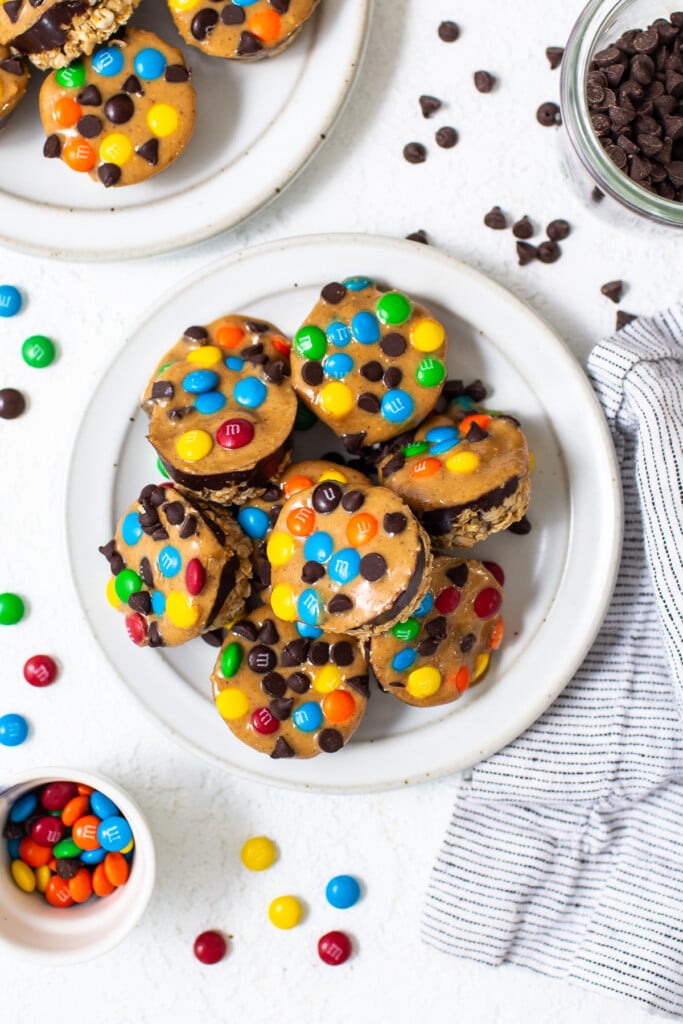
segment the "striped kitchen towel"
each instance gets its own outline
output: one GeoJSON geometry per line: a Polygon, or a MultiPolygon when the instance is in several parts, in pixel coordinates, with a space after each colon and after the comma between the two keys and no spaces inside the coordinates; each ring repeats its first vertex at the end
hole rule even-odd
{"type": "Polygon", "coordinates": [[[460,788],[443,844],[431,873],[422,920],[423,940],[441,951],[490,965],[509,963],[636,1000],[665,1015],[683,1015],[683,305],[649,319],[638,319],[596,347],[589,356],[589,373],[610,425],[622,475],[625,518],[624,548],[615,592],[602,628],[582,667],[548,711],[514,743],[475,768],[460,788]]]}

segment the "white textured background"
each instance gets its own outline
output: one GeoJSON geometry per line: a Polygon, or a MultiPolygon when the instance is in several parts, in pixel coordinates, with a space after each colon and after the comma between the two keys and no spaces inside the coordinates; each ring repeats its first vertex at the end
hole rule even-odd
{"type": "Polygon", "coordinates": [[[273,790],[234,779],[174,746],[142,714],[90,636],[75,596],[66,560],[63,517],[64,479],[70,448],[90,391],[155,297],[215,257],[256,242],[312,232],[363,230],[399,237],[423,227],[434,244],[478,267],[531,303],[583,358],[596,339],[613,328],[615,308],[598,290],[605,281],[621,277],[628,283],[622,308],[645,314],[671,302],[680,293],[680,244],[670,236],[623,231],[602,220],[568,191],[559,167],[558,131],[538,126],[534,112],[541,101],[558,98],[560,72],[549,70],[544,47],[563,43],[582,4],[557,0],[376,0],[367,55],[354,94],[325,149],[283,197],[239,229],[190,251],[147,261],[90,265],[43,260],[0,249],[0,280],[17,284],[30,297],[19,318],[0,320],[0,386],[18,386],[30,399],[29,411],[17,421],[0,421],[0,588],[26,595],[30,612],[19,626],[1,629],[0,713],[20,711],[33,723],[30,738],[21,748],[0,748],[1,774],[37,764],[70,763],[101,770],[132,791],[149,817],[158,845],[158,882],[147,915],[124,944],[98,961],[77,968],[41,969],[0,953],[0,1021],[129,1024],[156,1022],[367,1022],[462,1021],[488,1024],[536,1021],[640,1024],[647,1015],[637,1007],[512,968],[490,970],[445,957],[420,946],[418,926],[422,894],[449,812],[456,780],[443,780],[408,790],[368,796],[336,797],[273,790]],[[511,233],[486,230],[481,218],[494,203],[543,225],[564,216],[574,228],[558,264],[517,267],[511,233]],[[275,868],[258,876],[241,869],[238,852],[245,837],[261,833],[273,836],[281,852],[275,868]],[[270,898],[289,891],[300,894],[309,909],[304,923],[292,933],[275,931],[265,917],[270,898]],[[354,938],[356,954],[345,966],[332,970],[317,960],[317,936],[332,927],[345,927],[354,938]],[[326,880],[342,870],[356,874],[363,882],[363,900],[349,912],[334,912],[323,899],[326,880]],[[194,936],[210,926],[234,935],[229,956],[218,967],[201,967],[191,955],[194,936]],[[44,691],[26,686],[20,671],[26,658],[39,650],[56,654],[62,667],[58,683],[44,691]],[[21,362],[20,342],[32,333],[47,333],[59,343],[59,358],[50,369],[35,371],[21,362]],[[402,146],[413,139],[428,144],[428,162],[415,167],[402,161],[402,146]],[[457,127],[461,140],[453,150],[438,149],[432,135],[442,123],[457,127]],[[481,96],[472,85],[472,72],[482,67],[499,77],[495,92],[481,96]],[[445,17],[458,21],[462,37],[451,46],[438,41],[435,28],[445,17]],[[435,118],[423,121],[416,97],[431,92],[446,102],[435,118]]]}

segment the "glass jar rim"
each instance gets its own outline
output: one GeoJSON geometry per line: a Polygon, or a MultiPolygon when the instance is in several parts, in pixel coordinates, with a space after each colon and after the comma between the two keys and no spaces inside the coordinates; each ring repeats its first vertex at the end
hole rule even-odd
{"type": "Polygon", "coordinates": [[[589,65],[595,51],[596,42],[609,26],[610,22],[621,8],[626,7],[633,0],[619,0],[609,3],[604,0],[590,0],[577,19],[567,42],[562,62],[560,91],[562,119],[572,145],[584,167],[602,190],[634,212],[673,227],[683,227],[683,203],[670,200],[650,192],[638,185],[612,162],[601,145],[592,125],[587,105],[585,88],[589,65]]]}

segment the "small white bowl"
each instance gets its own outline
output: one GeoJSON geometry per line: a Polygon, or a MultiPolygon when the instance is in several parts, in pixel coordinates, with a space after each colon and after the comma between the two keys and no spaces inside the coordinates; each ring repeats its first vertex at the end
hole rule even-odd
{"type": "Polygon", "coordinates": [[[135,842],[135,852],[128,881],[108,897],[92,898],[85,903],[63,908],[53,907],[37,894],[21,891],[12,880],[6,839],[0,837],[0,950],[6,947],[16,953],[51,964],[59,965],[86,961],[101,955],[119,944],[135,926],[144,912],[151,896],[155,877],[155,855],[152,837],[144,816],[134,800],[113,781],[96,773],[71,767],[48,767],[22,771],[4,781],[0,790],[0,833],[4,826],[12,805],[28,791],[53,781],[66,780],[89,785],[110,797],[130,824],[135,842]]]}

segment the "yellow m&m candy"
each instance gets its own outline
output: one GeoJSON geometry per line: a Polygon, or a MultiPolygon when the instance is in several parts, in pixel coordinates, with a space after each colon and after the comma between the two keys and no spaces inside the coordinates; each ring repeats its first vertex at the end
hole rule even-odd
{"type": "Polygon", "coordinates": [[[422,352],[431,352],[438,349],[444,344],[446,336],[444,328],[438,321],[428,318],[424,318],[413,326],[410,333],[410,340],[413,347],[422,352]]]}
{"type": "Polygon", "coordinates": [[[240,854],[243,865],[251,871],[261,871],[271,867],[276,858],[276,851],[275,844],[268,838],[264,836],[258,836],[249,838],[244,844],[240,854]]]}
{"type": "Polygon", "coordinates": [[[290,560],[294,553],[295,547],[295,543],[293,539],[289,534],[282,532],[277,532],[272,534],[268,541],[266,551],[269,562],[276,567],[284,564],[290,560]]]}
{"type": "Polygon", "coordinates": [[[223,355],[221,351],[218,347],[210,345],[206,345],[189,352],[186,357],[186,361],[205,368],[209,368],[217,363],[222,361],[223,355]]]}
{"type": "Polygon", "coordinates": [[[446,467],[450,472],[463,474],[470,473],[477,469],[480,463],[480,458],[476,453],[469,451],[457,452],[446,461],[446,467]]]}
{"type": "Polygon", "coordinates": [[[176,444],[176,451],[181,458],[187,461],[198,461],[206,457],[213,447],[213,440],[210,434],[202,430],[194,430],[185,432],[181,435],[176,444]]]}
{"type": "Polygon", "coordinates": [[[441,684],[441,674],[437,669],[431,666],[423,666],[410,673],[407,679],[406,684],[407,689],[411,696],[418,698],[424,698],[429,697],[436,693],[441,684]]]}
{"type": "Polygon", "coordinates": [[[165,609],[165,613],[172,624],[179,628],[185,629],[193,627],[199,619],[199,610],[182,594],[178,592],[172,592],[167,597],[165,609]]]}
{"type": "Polygon", "coordinates": [[[314,677],[313,685],[314,689],[321,693],[329,693],[338,688],[342,681],[341,671],[334,665],[329,663],[317,671],[314,677]]]}
{"type": "Polygon", "coordinates": [[[230,721],[243,717],[248,711],[250,706],[248,699],[242,691],[234,687],[227,687],[218,694],[215,701],[218,712],[225,720],[230,721]]]}
{"type": "Polygon", "coordinates": [[[155,136],[162,138],[167,137],[177,130],[179,122],[178,113],[175,108],[167,104],[162,103],[154,106],[148,111],[146,120],[149,128],[155,136]]]}
{"type": "Polygon", "coordinates": [[[302,913],[302,909],[300,901],[292,896],[287,895],[276,898],[272,901],[268,910],[268,915],[272,924],[281,929],[287,930],[296,926],[301,919],[302,913]]]}
{"type": "Polygon", "coordinates": [[[490,657],[488,653],[481,653],[476,656],[472,678],[473,683],[483,675],[487,668],[489,663],[490,657]]]}
{"type": "Polygon", "coordinates": [[[273,611],[277,616],[285,621],[295,621],[297,617],[297,610],[294,592],[287,584],[277,584],[273,589],[271,596],[271,606],[273,611]]]}
{"type": "Polygon", "coordinates": [[[104,137],[100,145],[99,153],[101,160],[107,163],[112,163],[120,167],[129,161],[133,154],[133,146],[129,138],[121,133],[112,133],[104,137]]]}
{"type": "Polygon", "coordinates": [[[324,385],[320,393],[320,402],[323,409],[327,414],[334,418],[340,418],[348,414],[354,407],[354,396],[349,386],[341,382],[334,381],[324,385]]]}

